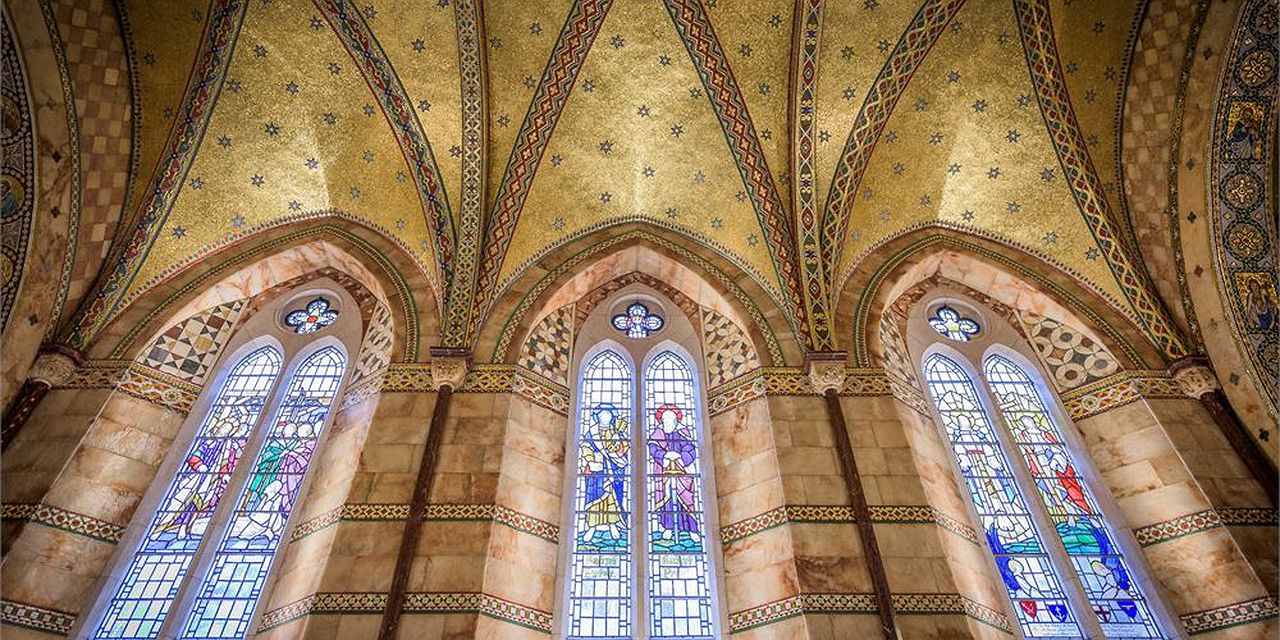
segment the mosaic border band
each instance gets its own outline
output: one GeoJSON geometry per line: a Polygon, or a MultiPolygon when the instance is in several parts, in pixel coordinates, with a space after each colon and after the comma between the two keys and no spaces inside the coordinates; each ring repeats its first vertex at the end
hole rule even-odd
{"type": "MultiPolygon", "coordinates": [[[[567,387],[548,380],[520,366],[512,365],[472,364],[458,393],[514,393],[544,407],[563,415],[567,415],[570,407],[569,391],[567,387]]],[[[382,378],[381,391],[385,393],[410,393],[435,392],[436,388],[429,363],[392,363],[386,370],[382,378]]]]}
{"type": "Polygon", "coordinates": [[[37,631],[62,635],[68,634],[75,622],[77,615],[73,613],[31,605],[19,602],[6,600],[0,600],[0,625],[11,625],[37,631]]]}
{"type": "MultiPolygon", "coordinates": [[[[722,544],[729,545],[765,531],[786,524],[853,524],[855,520],[852,507],[840,505],[784,505],[721,527],[722,544]]],[[[931,524],[939,526],[973,544],[978,544],[978,535],[972,528],[955,518],[926,505],[882,505],[870,507],[873,524],[931,524]]]]}
{"type": "Polygon", "coordinates": [[[1194,534],[1229,526],[1259,526],[1274,527],[1280,524],[1280,519],[1276,510],[1271,508],[1226,508],[1206,510],[1134,529],[1135,537],[1140,545],[1146,547],[1194,534]]]}
{"type": "Polygon", "coordinates": [[[113,389],[149,403],[185,414],[189,412],[201,390],[201,387],[141,364],[132,361],[102,360],[88,362],[75,370],[68,381],[54,387],[60,389],[113,389]]]}
{"type": "Polygon", "coordinates": [[[1188,635],[1196,635],[1280,617],[1280,611],[1275,597],[1264,597],[1183,615],[1179,618],[1188,635]]]}
{"type": "Polygon", "coordinates": [[[1104,379],[1075,389],[1062,394],[1063,404],[1071,419],[1077,420],[1093,416],[1131,403],[1144,398],[1185,398],[1189,397],[1178,387],[1176,382],[1163,371],[1131,371],[1116,374],[1104,379]]]}
{"type": "MultiPolygon", "coordinates": [[[[723,413],[739,405],[762,396],[822,396],[813,387],[808,376],[803,369],[795,367],[762,367],[746,373],[711,390],[708,395],[709,413],[713,416],[723,413]]],[[[883,370],[871,368],[847,368],[845,382],[839,394],[843,397],[876,397],[893,395],[889,380],[883,370]]]]}
{"type": "MultiPolygon", "coordinates": [[[[425,520],[439,522],[455,521],[490,522],[558,544],[560,533],[558,526],[504,506],[488,503],[439,503],[428,505],[425,520]]],[[[405,521],[409,514],[409,505],[400,503],[350,503],[325,512],[297,525],[289,541],[295,542],[341,521],[364,522],[405,521]]]]}
{"type": "Polygon", "coordinates": [[[118,543],[127,526],[117,524],[57,507],[38,503],[5,503],[0,506],[0,520],[34,523],[110,544],[118,543]]]}
{"type": "MultiPolygon", "coordinates": [[[[470,592],[411,592],[406,594],[403,614],[477,614],[549,634],[552,629],[552,613],[484,593],[470,592]]],[[[381,614],[386,606],[387,594],[383,592],[319,592],[263,614],[258,634],[311,615],[340,615],[381,614]]]]}
{"type": "MultiPolygon", "coordinates": [[[[806,614],[876,615],[878,611],[874,593],[818,593],[814,594],[801,594],[729,614],[729,633],[734,634],[761,627],[806,614]]],[[[954,593],[898,593],[891,596],[895,613],[902,615],[961,615],[1007,632],[1012,631],[1007,616],[1001,612],[954,593]]]]}

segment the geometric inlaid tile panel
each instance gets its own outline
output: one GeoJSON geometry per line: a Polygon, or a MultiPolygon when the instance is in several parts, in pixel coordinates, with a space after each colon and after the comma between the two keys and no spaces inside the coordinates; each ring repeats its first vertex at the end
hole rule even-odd
{"type": "Polygon", "coordinates": [[[227,341],[245,305],[245,300],[236,300],[198,313],[174,325],[160,335],[144,355],[144,364],[165,373],[197,385],[202,384],[211,365],[216,361],[222,345],[227,341]]]}
{"type": "Polygon", "coordinates": [[[703,307],[701,311],[701,321],[709,387],[713,388],[759,367],[760,365],[757,353],[741,328],[729,318],[711,309],[703,307]]]}
{"type": "Polygon", "coordinates": [[[1053,376],[1055,384],[1059,391],[1066,391],[1103,378],[1118,371],[1119,365],[1115,358],[1103,347],[1079,331],[1056,320],[1027,311],[1020,311],[1018,316],[1034,348],[1053,376]]]}
{"type": "Polygon", "coordinates": [[[518,362],[523,367],[552,381],[567,385],[573,334],[574,304],[569,304],[552,311],[536,325],[522,347],[518,362]]]}

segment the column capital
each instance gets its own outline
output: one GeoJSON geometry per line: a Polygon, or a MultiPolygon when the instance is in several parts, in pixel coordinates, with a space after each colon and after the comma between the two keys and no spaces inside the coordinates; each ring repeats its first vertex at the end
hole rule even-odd
{"type": "Polygon", "coordinates": [[[79,351],[59,344],[46,343],[42,345],[38,354],[27,375],[28,379],[47,385],[51,387],[63,384],[69,381],[72,375],[84,362],[84,357],[79,351]]]}
{"type": "Polygon", "coordinates": [[[453,390],[458,390],[462,385],[470,366],[471,353],[468,349],[447,347],[430,347],[429,352],[433,383],[437,388],[448,386],[453,390]]]}
{"type": "Polygon", "coordinates": [[[806,373],[813,388],[820,394],[825,394],[829,389],[838,392],[843,389],[846,378],[846,366],[847,352],[841,351],[827,351],[823,352],[806,352],[805,361],[806,373]]]}
{"type": "Polygon", "coordinates": [[[1192,398],[1199,398],[1220,388],[1220,385],[1207,359],[1202,357],[1187,357],[1173,363],[1168,371],[1183,392],[1192,398]]]}

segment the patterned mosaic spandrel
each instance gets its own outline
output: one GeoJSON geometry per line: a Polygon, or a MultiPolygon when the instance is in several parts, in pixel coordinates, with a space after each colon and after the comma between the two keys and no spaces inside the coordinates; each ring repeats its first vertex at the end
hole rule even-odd
{"type": "Polygon", "coordinates": [[[568,612],[570,638],[631,638],[634,629],[632,611],[634,565],[632,545],[631,446],[633,435],[631,418],[634,408],[632,394],[633,374],[625,360],[615,352],[603,351],[591,359],[583,368],[576,443],[577,459],[568,612]]]}
{"type": "Polygon", "coordinates": [[[282,364],[280,352],[265,346],[245,356],[233,367],[204,418],[198,432],[161,501],[142,542],[125,572],[125,576],[94,633],[94,638],[148,639],[157,637],[189,566],[264,407],[282,364]]]}
{"type": "Polygon", "coordinates": [[[924,370],[928,390],[936,405],[964,482],[979,517],[985,539],[995,559],[1001,580],[1011,600],[1019,624],[1026,638],[1079,638],[1083,635],[1068,602],[1060,577],[1055,572],[989,417],[979,400],[977,390],[967,373],[954,360],[935,354],[925,359],[924,370]]]}
{"type": "Polygon", "coordinates": [[[1059,426],[1049,413],[1029,375],[1019,366],[1007,358],[998,355],[987,358],[984,365],[986,379],[1045,505],[1106,637],[1127,638],[1163,638],[1144,595],[1106,525],[1093,493],[1081,477],[1059,426]]]}
{"type": "Polygon", "coordinates": [[[644,371],[644,409],[646,457],[647,564],[649,638],[712,638],[714,633],[700,458],[698,445],[700,431],[696,411],[697,401],[692,370],[684,360],[668,350],[656,355],[644,371]]]}
{"type": "Polygon", "coordinates": [[[230,524],[221,541],[207,574],[201,582],[197,598],[184,628],[182,638],[219,639],[244,638],[292,510],[298,501],[302,484],[341,382],[347,363],[345,355],[336,347],[324,347],[308,357],[290,380],[288,390],[236,505],[230,524]]]}

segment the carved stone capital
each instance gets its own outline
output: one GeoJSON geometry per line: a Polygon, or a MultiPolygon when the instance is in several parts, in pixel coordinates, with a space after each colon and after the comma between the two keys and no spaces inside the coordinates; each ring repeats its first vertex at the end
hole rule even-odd
{"type": "Polygon", "coordinates": [[[840,351],[836,352],[809,352],[805,358],[806,370],[810,383],[817,393],[824,394],[829,390],[834,390],[838,392],[844,388],[846,377],[846,352],[840,351]]]}
{"type": "Polygon", "coordinates": [[[469,350],[456,348],[432,347],[429,351],[433,383],[438,388],[447,386],[454,390],[458,390],[462,385],[469,368],[471,355],[469,350]]]}
{"type": "Polygon", "coordinates": [[[1172,377],[1182,391],[1193,398],[1199,398],[1220,388],[1219,383],[1207,360],[1203,358],[1185,358],[1174,363],[1169,370],[1172,377]]]}
{"type": "Polygon", "coordinates": [[[51,386],[58,386],[66,383],[83,362],[83,358],[78,351],[59,345],[43,345],[35,361],[28,372],[28,379],[51,386]]]}

